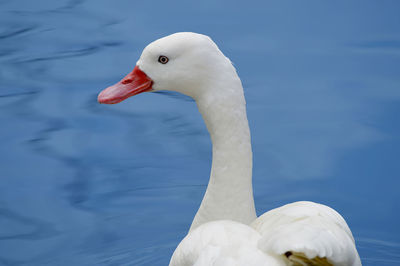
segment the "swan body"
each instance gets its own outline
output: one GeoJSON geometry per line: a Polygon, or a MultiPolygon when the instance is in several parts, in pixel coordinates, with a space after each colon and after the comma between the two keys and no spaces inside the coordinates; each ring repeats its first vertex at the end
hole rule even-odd
{"type": "Polygon", "coordinates": [[[201,225],[186,236],[179,245],[172,257],[170,265],[175,266],[185,266],[232,265],[238,266],[242,265],[251,266],[271,266],[286,265],[282,257],[275,254],[266,254],[256,246],[261,239],[261,234],[251,227],[241,223],[229,220],[219,220],[206,223],[201,225]]]}
{"type": "Polygon", "coordinates": [[[247,120],[246,107],[242,84],[231,62],[208,36],[194,33],[185,32],[173,34],[155,41],[145,48],[133,71],[118,83],[102,91],[98,97],[100,103],[117,103],[133,95],[148,91],[168,90],[180,92],[194,99],[209,131],[213,146],[212,151],[213,158],[209,183],[201,204],[187,235],[178,246],[171,259],[170,266],[221,266],[246,265],[253,266],[308,265],[323,265],[356,266],[361,265],[352,234],[344,219],[334,210],[326,206],[311,202],[295,202],[270,211],[257,218],[255,211],[252,184],[252,155],[250,133],[247,120]]]}
{"type": "Polygon", "coordinates": [[[170,266],[182,266],[233,265],[237,266],[244,265],[274,266],[285,265],[317,265],[356,266],[361,264],[351,232],[343,218],[334,210],[324,205],[305,201],[288,204],[265,213],[248,226],[237,222],[223,220],[205,223],[189,233],[176,249],[171,259],[170,266]]]}

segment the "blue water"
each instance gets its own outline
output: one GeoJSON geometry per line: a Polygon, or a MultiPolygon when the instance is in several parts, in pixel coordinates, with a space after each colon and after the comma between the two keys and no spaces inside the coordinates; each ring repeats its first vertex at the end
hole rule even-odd
{"type": "Polygon", "coordinates": [[[345,217],[353,232],[364,265],[400,265],[400,173],[400,28],[400,1],[196,1],[131,1],[127,0],[17,1],[0,0],[0,265],[166,265],[175,247],[187,232],[207,185],[211,156],[211,146],[208,134],[194,103],[186,97],[169,93],[149,93],[136,96],[118,105],[108,106],[96,103],[96,94],[131,71],[143,48],[151,41],[177,31],[193,31],[210,35],[236,66],[245,86],[254,153],[254,187],[258,214],[296,200],[311,200],[332,206],[345,217]]]}

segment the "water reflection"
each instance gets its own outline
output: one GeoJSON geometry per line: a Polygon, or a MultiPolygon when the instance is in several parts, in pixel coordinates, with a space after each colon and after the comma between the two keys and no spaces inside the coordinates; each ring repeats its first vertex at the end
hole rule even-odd
{"type": "Polygon", "coordinates": [[[363,10],[352,4],[347,7],[350,13],[342,14],[342,8],[316,2],[307,10],[299,4],[288,6],[282,3],[257,3],[257,10],[244,3],[233,5],[208,1],[189,6],[182,1],[177,9],[167,3],[135,3],[121,0],[116,2],[98,1],[0,1],[2,13],[0,27],[0,121],[3,126],[0,132],[1,145],[0,220],[0,265],[166,265],[173,250],[186,233],[204,192],[208,179],[211,155],[208,135],[194,102],[185,96],[168,92],[141,95],[115,106],[101,106],[95,101],[98,92],[121,78],[132,69],[143,47],[149,42],[166,34],[182,30],[198,31],[211,35],[236,65],[245,86],[254,147],[254,186],[258,213],[295,200],[312,200],[331,205],[344,215],[353,230],[364,265],[398,265],[400,260],[398,217],[398,152],[399,148],[397,114],[399,110],[398,23],[396,9],[383,5],[377,8],[366,3],[363,10]],[[293,12],[290,20],[283,20],[288,9],[293,12]]]}

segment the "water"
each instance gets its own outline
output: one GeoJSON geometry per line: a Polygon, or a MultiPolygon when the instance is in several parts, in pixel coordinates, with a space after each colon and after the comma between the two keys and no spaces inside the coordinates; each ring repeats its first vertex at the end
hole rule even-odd
{"type": "Polygon", "coordinates": [[[297,200],[311,200],[330,205],[344,216],[352,229],[364,265],[400,265],[399,193],[400,105],[400,5],[398,1],[307,2],[257,1],[224,2],[148,1],[1,1],[0,6],[0,178],[0,265],[166,265],[174,249],[187,231],[206,187],[211,158],[209,137],[194,102],[185,97],[168,93],[150,93],[137,96],[113,107],[96,104],[96,93],[120,79],[133,68],[143,48],[151,41],[176,31],[194,31],[210,35],[236,66],[245,86],[254,152],[254,186],[258,213],[297,200]]]}

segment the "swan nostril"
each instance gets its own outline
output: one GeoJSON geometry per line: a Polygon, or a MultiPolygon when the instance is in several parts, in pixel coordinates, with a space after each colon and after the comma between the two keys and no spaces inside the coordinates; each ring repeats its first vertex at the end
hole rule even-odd
{"type": "Polygon", "coordinates": [[[122,84],[127,84],[132,82],[134,80],[132,78],[128,78],[121,81],[122,84]]]}
{"type": "Polygon", "coordinates": [[[291,255],[292,257],[292,252],[289,251],[284,254],[288,259],[291,255]]]}

